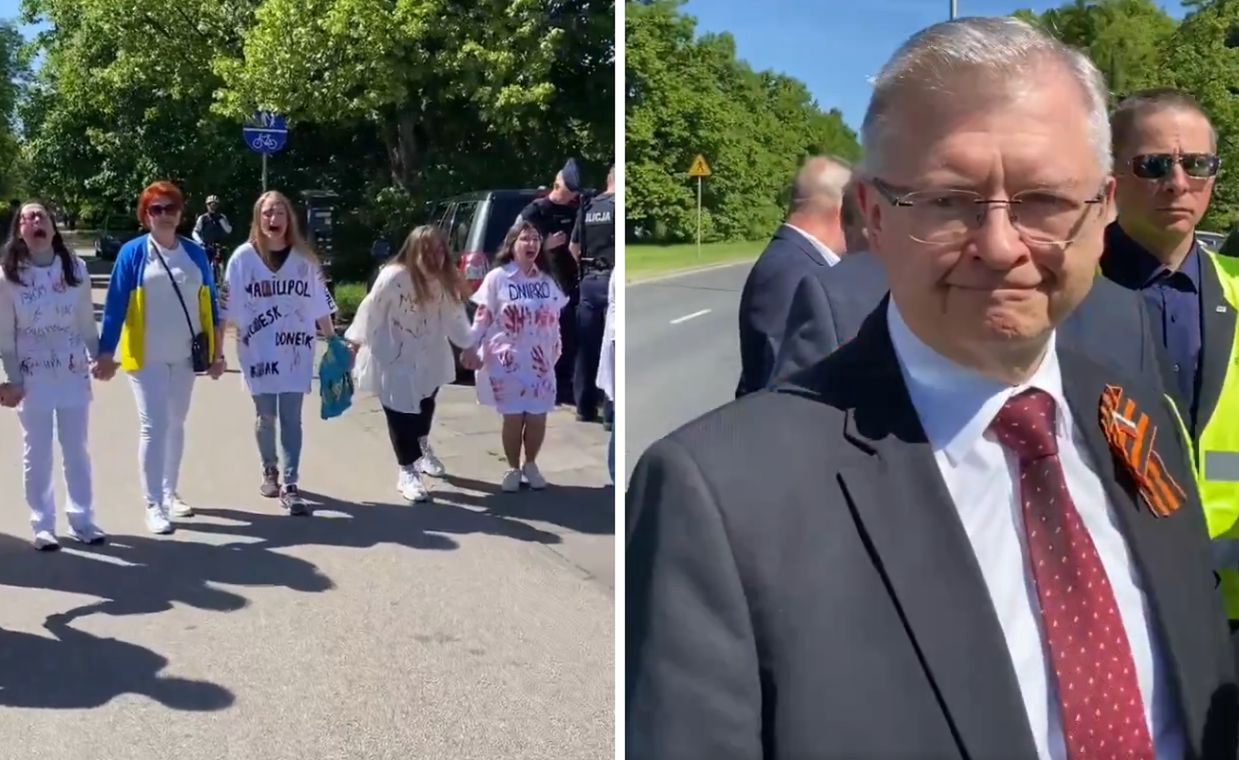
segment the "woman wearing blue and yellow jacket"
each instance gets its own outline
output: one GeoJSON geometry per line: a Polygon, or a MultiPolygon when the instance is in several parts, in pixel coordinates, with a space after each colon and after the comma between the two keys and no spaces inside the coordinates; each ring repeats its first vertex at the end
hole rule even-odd
{"type": "Polygon", "coordinates": [[[114,265],[105,304],[96,375],[101,380],[111,379],[117,368],[116,353],[119,348],[119,366],[128,373],[136,399],[140,422],[139,459],[146,501],[146,524],[151,533],[164,534],[174,531],[169,517],[188,517],[194,513],[176,492],[184,444],[184,427],[195,377],[192,344],[194,336],[205,335],[206,350],[210,363],[208,374],[215,380],[225,371],[217,294],[206,252],[199,245],[176,234],[184,203],[179,189],[170,182],[155,182],[146,188],[138,200],[138,221],[151,231],[124,244],[114,265]]]}

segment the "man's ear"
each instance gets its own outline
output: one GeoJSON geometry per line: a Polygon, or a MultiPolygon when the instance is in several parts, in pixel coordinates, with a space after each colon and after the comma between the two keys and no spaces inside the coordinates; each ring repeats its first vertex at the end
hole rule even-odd
{"type": "Polygon", "coordinates": [[[881,233],[881,208],[878,195],[867,182],[861,181],[856,184],[855,189],[862,216],[871,244],[873,237],[881,233]]]}

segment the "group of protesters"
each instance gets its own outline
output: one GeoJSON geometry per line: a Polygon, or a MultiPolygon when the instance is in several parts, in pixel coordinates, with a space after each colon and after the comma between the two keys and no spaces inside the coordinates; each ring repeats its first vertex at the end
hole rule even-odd
{"type": "MultiPolygon", "coordinates": [[[[121,246],[111,273],[100,326],[96,322],[88,266],[67,247],[48,204],[30,200],[13,209],[7,240],[0,251],[0,406],[16,409],[23,433],[23,478],[36,550],[58,550],[56,506],[52,484],[53,436],[60,442],[67,496],[67,538],[87,544],[103,543],[107,537],[96,521],[88,433],[93,382],[109,382],[121,368],[128,375],[139,417],[138,456],[147,530],[155,534],[174,533],[174,523],[195,514],[178,489],[192,391],[198,377],[220,378],[225,372],[225,325],[234,327],[239,370],[252,401],[263,496],[277,499],[288,515],[305,515],[311,510],[299,492],[303,405],[314,378],[318,338],[336,336],[336,306],[314,247],[301,233],[293,205],[282,192],[266,191],[255,200],[248,238],[229,255],[222,282],[216,283],[210,257],[197,234],[191,239],[177,234],[186,200],[176,184],[158,180],[144,189],[137,200],[137,218],[146,231],[121,246]]],[[[429,443],[438,390],[456,377],[450,343],[460,348],[462,365],[478,371],[477,398],[503,415],[502,439],[510,468],[501,479],[504,492],[547,487],[536,462],[558,394],[554,368],[562,350],[559,316],[570,300],[552,274],[541,229],[523,218],[509,230],[482,285],[471,295],[451,259],[443,231],[431,224],[413,229],[365,298],[343,338],[350,352],[356,388],[375,394],[382,405],[398,467],[397,489],[411,503],[429,498],[423,476],[443,476],[446,470],[429,443]],[[466,317],[465,302],[478,305],[472,323],[466,317]]],[[[604,376],[613,364],[613,346],[604,353],[604,376]]]]}

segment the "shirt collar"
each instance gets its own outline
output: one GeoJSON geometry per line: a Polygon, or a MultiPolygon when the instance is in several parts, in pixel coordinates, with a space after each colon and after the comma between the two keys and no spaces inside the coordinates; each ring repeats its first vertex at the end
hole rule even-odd
{"type": "Polygon", "coordinates": [[[988,378],[939,354],[914,335],[902,318],[892,298],[887,313],[889,334],[911,399],[933,450],[944,452],[952,465],[957,465],[983,435],[1008,398],[1033,386],[1050,394],[1057,406],[1056,435],[1064,440],[1071,424],[1070,411],[1065,399],[1056,348],[1056,336],[1051,332],[1044,358],[1030,379],[1024,384],[1013,386],[988,378]]]}
{"type": "Polygon", "coordinates": [[[784,226],[799,234],[810,242],[816,249],[827,263],[832,266],[836,264],[841,260],[839,255],[834,252],[814,236],[806,231],[788,222],[784,222],[784,226]]]}
{"type": "MultiPolygon", "coordinates": [[[[1133,238],[1115,221],[1108,226],[1105,233],[1103,272],[1110,278],[1130,289],[1145,289],[1170,272],[1159,259],[1133,238]]],[[[1190,282],[1192,291],[1198,292],[1200,285],[1200,263],[1199,242],[1195,240],[1178,270],[1190,282]]]]}

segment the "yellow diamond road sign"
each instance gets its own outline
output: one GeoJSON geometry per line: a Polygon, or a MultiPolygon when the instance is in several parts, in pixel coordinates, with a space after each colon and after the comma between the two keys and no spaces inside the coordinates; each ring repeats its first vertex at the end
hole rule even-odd
{"type": "Polygon", "coordinates": [[[698,154],[694,159],[688,173],[689,177],[699,177],[710,176],[711,171],[703,155],[698,154]]]}

